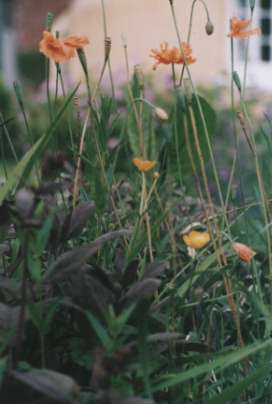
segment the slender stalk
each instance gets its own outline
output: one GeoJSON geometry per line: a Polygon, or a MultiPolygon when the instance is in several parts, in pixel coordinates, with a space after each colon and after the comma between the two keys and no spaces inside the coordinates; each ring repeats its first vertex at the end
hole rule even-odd
{"type": "MultiPolygon", "coordinates": [[[[195,119],[192,107],[192,106],[189,102],[189,114],[192,127],[193,131],[194,140],[196,148],[197,153],[199,160],[201,171],[202,176],[204,184],[204,187],[207,199],[211,210],[213,215],[215,212],[214,207],[210,191],[209,186],[208,178],[205,167],[204,158],[201,148],[198,135],[195,119]]],[[[220,230],[216,221],[214,223],[216,233],[219,243],[219,252],[220,250],[219,258],[220,256],[219,262],[220,268],[222,265],[226,265],[226,260],[222,246],[221,241],[220,230]]],[[[215,244],[215,251],[217,251],[217,248],[215,244]]]]}
{"type": "Polygon", "coordinates": [[[210,21],[210,17],[208,8],[205,2],[202,0],[193,0],[193,3],[192,3],[190,16],[189,27],[187,39],[187,43],[190,44],[193,22],[194,9],[197,2],[198,1],[203,5],[207,16],[207,20],[210,21]]]}
{"type": "Polygon", "coordinates": [[[137,110],[130,82],[130,73],[128,60],[127,45],[128,44],[124,43],[124,51],[126,68],[127,78],[127,87],[128,93],[132,107],[134,113],[136,124],[138,130],[139,136],[139,142],[141,155],[144,156],[144,136],[143,127],[142,127],[140,118],[138,110],[137,110]]]}
{"type": "Polygon", "coordinates": [[[0,114],[0,122],[2,125],[2,129],[5,134],[6,137],[8,142],[14,159],[16,163],[18,163],[18,159],[19,161],[17,154],[10,137],[9,132],[6,125],[4,121],[4,118],[1,112],[0,114]]]}
{"type": "Polygon", "coordinates": [[[84,143],[87,129],[88,122],[90,117],[90,110],[88,110],[84,123],[80,141],[79,151],[77,160],[75,176],[74,180],[73,199],[73,207],[75,207],[78,198],[79,190],[79,186],[81,167],[81,160],[84,147],[84,143]]]}
{"type": "MultiPolygon", "coordinates": [[[[104,37],[104,41],[106,41],[108,37],[107,26],[106,12],[104,0],[101,0],[102,9],[103,17],[103,23],[104,37]]],[[[115,100],[115,92],[113,76],[112,72],[110,56],[109,58],[108,56],[107,61],[109,72],[110,80],[111,84],[112,94],[113,99],[115,100]]]]}
{"type": "Polygon", "coordinates": [[[53,114],[51,101],[50,90],[50,60],[46,58],[45,61],[45,66],[46,84],[47,102],[49,115],[50,123],[52,123],[53,119],[53,114]]]}
{"type": "Polygon", "coordinates": [[[27,261],[28,247],[28,236],[29,235],[25,234],[23,240],[23,268],[21,288],[21,303],[18,320],[16,337],[15,342],[15,364],[17,363],[21,349],[22,342],[23,338],[25,318],[26,307],[27,301],[27,285],[28,265],[27,261]]]}
{"type": "Polygon", "coordinates": [[[8,180],[8,176],[7,169],[5,153],[4,147],[3,136],[3,130],[2,128],[2,133],[0,137],[0,148],[2,164],[5,178],[5,180],[8,180]]]}
{"type": "MultiPolygon", "coordinates": [[[[247,75],[249,60],[249,53],[250,37],[246,39],[246,50],[245,55],[244,72],[243,80],[242,95],[242,99],[245,99],[246,85],[247,79],[247,75]]],[[[253,11],[251,8],[250,25],[249,27],[251,27],[253,16],[253,11]]]]}
{"type": "MultiPolygon", "coordinates": [[[[225,202],[225,209],[227,210],[231,194],[232,186],[236,169],[237,166],[238,172],[239,183],[243,204],[245,204],[245,197],[244,193],[242,177],[241,172],[241,168],[239,156],[239,144],[240,138],[238,130],[237,132],[236,115],[235,105],[234,88],[234,82],[233,78],[234,70],[234,42],[233,38],[230,39],[231,49],[231,82],[230,86],[231,96],[231,102],[232,120],[233,134],[235,147],[235,151],[229,180],[227,190],[225,202]]],[[[245,219],[245,225],[248,229],[248,223],[245,219]]]]}
{"type": "MultiPolygon", "coordinates": [[[[191,8],[190,16],[188,33],[187,38],[187,44],[190,44],[191,38],[192,29],[193,23],[193,18],[195,6],[197,2],[198,1],[203,5],[206,12],[208,22],[209,20],[210,22],[210,17],[207,5],[206,4],[203,0],[194,0],[193,1],[191,8]]],[[[179,82],[179,86],[181,86],[184,75],[185,69],[185,63],[182,68],[182,69],[179,82]]]]}
{"type": "Polygon", "coordinates": [[[174,259],[174,264],[175,270],[177,265],[176,258],[178,249],[177,248],[177,244],[175,238],[175,231],[172,225],[170,218],[168,216],[167,218],[168,214],[167,210],[165,213],[161,199],[156,186],[155,185],[154,192],[155,196],[159,207],[162,213],[163,215],[164,213],[165,218],[164,222],[170,237],[171,247],[174,259]]]}
{"type": "MultiPolygon", "coordinates": [[[[76,160],[75,145],[73,132],[72,127],[70,114],[66,114],[67,118],[68,129],[71,143],[74,164],[76,164],[76,160]]],[[[61,68],[58,65],[59,69],[59,76],[61,88],[62,94],[65,98],[66,96],[66,92],[63,77],[61,68]]]]}
{"type": "MultiPolygon", "coordinates": [[[[209,188],[207,173],[206,173],[203,155],[201,149],[199,141],[193,113],[192,105],[189,102],[189,113],[191,121],[195,143],[196,148],[200,163],[205,192],[211,209],[214,214],[213,204],[209,188]]],[[[241,347],[245,346],[244,345],[243,339],[241,334],[241,330],[239,318],[237,312],[237,307],[235,302],[232,296],[232,290],[231,279],[224,274],[223,278],[229,305],[231,309],[234,322],[236,326],[237,331],[237,335],[238,341],[241,347]]],[[[214,225],[216,232],[216,238],[218,241],[218,246],[219,252],[218,257],[218,261],[220,268],[227,265],[227,261],[226,259],[222,242],[222,238],[220,230],[216,221],[214,221],[214,225]]],[[[215,244],[215,250],[217,253],[217,247],[215,244]]],[[[230,233],[229,223],[228,225],[228,230],[230,233]]]]}
{"type": "Polygon", "coordinates": [[[223,196],[220,183],[215,161],[211,144],[209,136],[209,132],[207,126],[206,120],[203,111],[192,77],[182,46],[182,40],[177,21],[175,10],[173,2],[170,2],[171,11],[175,29],[180,49],[181,54],[183,57],[185,67],[192,89],[193,93],[195,97],[200,116],[203,126],[205,136],[207,143],[208,148],[212,166],[213,173],[221,206],[221,208],[224,214],[223,216],[226,226],[228,225],[228,221],[227,217],[225,213],[225,208],[223,196]]]}
{"type": "Polygon", "coordinates": [[[201,182],[197,172],[197,169],[193,155],[189,137],[188,129],[188,125],[185,115],[184,118],[184,122],[185,138],[186,146],[190,162],[195,180],[198,193],[207,223],[209,233],[211,236],[211,238],[214,250],[216,254],[217,260],[220,267],[222,266],[222,264],[220,254],[217,248],[217,246],[216,237],[213,237],[212,220],[210,220],[210,216],[207,210],[207,209],[204,196],[202,189],[201,182]]]}
{"type": "MultiPolygon", "coordinates": [[[[266,236],[267,238],[267,248],[269,265],[270,279],[272,283],[272,242],[270,229],[269,225],[270,221],[270,211],[264,183],[261,168],[257,151],[257,147],[253,131],[253,125],[249,116],[246,105],[243,99],[241,99],[241,102],[245,119],[246,119],[250,129],[250,134],[248,134],[249,139],[251,140],[252,150],[254,158],[257,180],[261,198],[261,202],[264,220],[266,236]]],[[[242,120],[241,124],[245,132],[245,124],[242,120]]],[[[272,293],[271,295],[271,302],[272,300],[272,293]]],[[[240,119],[243,117],[240,115],[240,119]]]]}
{"type": "Polygon", "coordinates": [[[45,338],[43,334],[41,332],[40,335],[40,340],[41,356],[41,366],[42,368],[46,368],[46,363],[45,346],[45,338]]]}

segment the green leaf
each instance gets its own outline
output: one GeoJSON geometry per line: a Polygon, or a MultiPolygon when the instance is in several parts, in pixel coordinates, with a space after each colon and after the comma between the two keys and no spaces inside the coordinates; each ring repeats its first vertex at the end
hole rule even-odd
{"type": "MultiPolygon", "coordinates": [[[[211,269],[210,267],[216,263],[217,261],[216,253],[214,253],[210,255],[203,261],[197,265],[195,270],[191,277],[183,283],[181,287],[177,290],[177,294],[179,298],[183,298],[186,294],[193,286],[198,280],[201,275],[209,269],[211,269]]],[[[218,268],[217,266],[213,266],[212,270],[216,271],[218,268]]]]}
{"type": "Polygon", "coordinates": [[[221,371],[226,368],[239,362],[251,355],[256,353],[262,350],[272,347],[272,339],[263,342],[259,342],[255,344],[249,346],[221,356],[214,360],[211,359],[210,363],[205,363],[199,366],[196,366],[186,371],[176,374],[168,375],[164,378],[167,379],[159,383],[152,388],[152,392],[160,391],[179,384],[186,381],[206,374],[212,371],[216,372],[221,371]]]}
{"type": "MultiPolygon", "coordinates": [[[[181,174],[187,174],[192,172],[192,166],[188,150],[190,147],[192,156],[197,169],[199,166],[199,158],[195,144],[193,129],[190,114],[188,108],[184,109],[184,99],[178,96],[175,112],[173,132],[172,139],[172,148],[171,155],[172,166],[176,170],[180,166],[181,174]],[[188,137],[186,134],[186,129],[188,132],[188,137]],[[174,135],[176,130],[176,137],[174,135]],[[188,138],[188,145],[186,139],[188,138]]],[[[199,110],[196,98],[194,95],[192,101],[192,106],[193,114],[200,146],[205,164],[209,161],[210,157],[209,149],[203,123],[199,110]]],[[[212,137],[214,136],[216,127],[216,114],[214,110],[206,100],[202,97],[198,96],[206,123],[210,140],[212,143],[212,137]]]]}
{"type": "Polygon", "coordinates": [[[255,293],[251,293],[250,296],[252,300],[254,305],[259,312],[263,315],[265,322],[266,327],[265,330],[265,337],[269,337],[270,334],[271,336],[272,328],[272,316],[271,309],[269,309],[269,306],[264,304],[255,293]]]}
{"type": "Polygon", "coordinates": [[[239,92],[241,93],[242,89],[242,86],[241,81],[239,75],[236,71],[234,71],[232,77],[235,84],[239,92]]]}
{"type": "Polygon", "coordinates": [[[258,379],[266,377],[269,373],[271,371],[272,365],[271,363],[267,363],[267,364],[252,373],[241,381],[230,387],[224,390],[221,394],[217,395],[211,399],[205,400],[205,404],[218,404],[220,401],[220,404],[228,403],[233,399],[238,399],[240,394],[250,386],[255,383],[258,379]]]}
{"type": "Polygon", "coordinates": [[[46,147],[50,140],[58,124],[60,119],[67,108],[69,104],[73,98],[79,86],[77,86],[67,99],[51,125],[44,135],[34,144],[15,167],[10,175],[8,180],[0,189],[0,206],[8,194],[10,192],[25,178],[27,174],[32,168],[37,158],[42,152],[46,147]]]}
{"type": "Polygon", "coordinates": [[[107,331],[99,321],[89,312],[85,312],[86,315],[94,331],[107,351],[111,351],[112,345],[112,341],[107,331]]]}
{"type": "Polygon", "coordinates": [[[7,357],[2,357],[4,358],[0,358],[0,388],[1,386],[2,380],[7,367],[7,357]]]}

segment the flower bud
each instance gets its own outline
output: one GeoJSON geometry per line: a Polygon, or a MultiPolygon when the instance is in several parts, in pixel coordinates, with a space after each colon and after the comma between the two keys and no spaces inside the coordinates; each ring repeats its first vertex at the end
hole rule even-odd
{"type": "Polygon", "coordinates": [[[46,24],[46,28],[48,32],[51,32],[54,18],[54,14],[50,12],[48,12],[47,17],[46,24]]]}
{"type": "Polygon", "coordinates": [[[205,28],[207,35],[212,35],[214,31],[214,26],[212,22],[210,21],[212,20],[208,20],[206,25],[205,28]]]}
{"type": "Polygon", "coordinates": [[[155,173],[154,171],[153,177],[155,180],[159,179],[160,175],[160,174],[157,170],[155,173]]]}
{"type": "Polygon", "coordinates": [[[167,113],[164,109],[157,107],[154,110],[156,115],[159,119],[163,121],[167,121],[169,118],[167,113]]]}

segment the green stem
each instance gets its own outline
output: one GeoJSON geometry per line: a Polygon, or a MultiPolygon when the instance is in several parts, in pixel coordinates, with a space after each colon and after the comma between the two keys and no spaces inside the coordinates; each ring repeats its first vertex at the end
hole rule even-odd
{"type": "MultiPolygon", "coordinates": [[[[103,23],[104,37],[105,42],[108,36],[107,29],[107,27],[106,12],[104,0],[101,0],[102,9],[103,17],[103,23]]],[[[112,96],[115,101],[115,93],[113,76],[112,72],[110,56],[108,56],[107,60],[109,72],[110,79],[112,92],[112,96]]]]}
{"type": "Polygon", "coordinates": [[[53,115],[51,102],[50,89],[50,63],[49,59],[46,58],[45,63],[46,84],[47,100],[47,102],[49,114],[50,123],[52,123],[53,119],[53,115]]]}
{"type": "Polygon", "coordinates": [[[202,123],[207,144],[211,161],[213,173],[215,180],[216,185],[224,220],[227,227],[228,225],[228,219],[225,210],[225,206],[222,192],[218,174],[211,144],[209,136],[209,132],[207,126],[206,120],[203,111],[195,86],[193,82],[192,76],[182,47],[182,39],[179,30],[175,11],[173,3],[170,3],[171,11],[176,32],[181,54],[183,58],[185,64],[185,68],[194,94],[202,123]]]}

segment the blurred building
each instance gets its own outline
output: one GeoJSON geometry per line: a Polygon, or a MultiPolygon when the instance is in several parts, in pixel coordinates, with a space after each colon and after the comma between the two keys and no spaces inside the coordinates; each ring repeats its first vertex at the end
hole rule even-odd
{"type": "Polygon", "coordinates": [[[0,71],[5,82],[9,85],[11,85],[17,74],[16,69],[16,32],[13,26],[12,21],[12,14],[14,7],[14,0],[0,0],[0,71]]]}
{"type": "Polygon", "coordinates": [[[38,45],[46,23],[46,18],[48,11],[53,12],[56,16],[69,6],[72,0],[0,0],[0,73],[6,85],[11,86],[13,82],[18,76],[19,73],[27,73],[34,76],[37,75],[37,79],[41,80],[43,76],[43,71],[41,71],[41,58],[38,52],[38,45]]]}
{"type": "MultiPolygon", "coordinates": [[[[141,64],[146,72],[157,80],[169,71],[169,66],[160,66],[155,74],[152,70],[153,61],[149,56],[151,48],[158,48],[161,42],[166,41],[173,45],[177,45],[177,40],[173,24],[168,0],[104,0],[106,8],[108,34],[112,40],[111,60],[114,73],[117,79],[124,79],[125,65],[122,36],[127,43],[130,65],[141,64]]],[[[191,43],[194,55],[197,59],[197,63],[191,66],[192,75],[198,81],[207,83],[222,82],[226,81],[225,73],[230,67],[230,40],[227,36],[230,18],[235,15],[245,18],[249,16],[249,0],[206,0],[210,15],[215,28],[214,34],[208,37],[205,31],[206,15],[202,2],[196,4],[191,43]]],[[[88,36],[91,42],[87,50],[88,59],[92,71],[99,71],[103,62],[103,22],[101,4],[101,0],[73,0],[70,5],[59,17],[54,27],[63,33],[84,34],[88,36]]],[[[250,54],[251,62],[248,71],[248,80],[250,84],[266,88],[272,88],[272,80],[270,80],[270,69],[272,38],[271,28],[272,0],[257,0],[255,9],[253,25],[262,27],[263,35],[251,37],[250,54]]],[[[192,1],[174,0],[180,29],[184,39],[186,37],[192,1]]],[[[246,40],[235,40],[235,69],[242,74],[246,40]]],[[[81,71],[77,60],[72,60],[71,65],[72,77],[80,77],[81,71]]]]}
{"type": "MultiPolygon", "coordinates": [[[[74,34],[83,34],[88,36],[91,43],[86,49],[90,70],[97,77],[103,64],[104,46],[103,18],[101,0],[0,0],[0,68],[6,82],[10,84],[18,74],[27,78],[38,85],[44,78],[43,58],[38,51],[38,47],[48,11],[53,12],[56,16],[54,30],[60,31],[61,35],[74,34]]],[[[151,48],[159,48],[160,43],[167,41],[170,45],[177,46],[177,40],[173,24],[168,0],[104,0],[107,18],[107,33],[112,39],[111,61],[116,83],[125,80],[124,40],[128,47],[129,63],[131,68],[136,64],[142,65],[145,73],[162,85],[164,78],[170,76],[170,66],[159,66],[156,73],[152,70],[153,61],[149,56],[151,48]]],[[[205,31],[206,19],[205,9],[200,1],[196,5],[193,23],[191,43],[197,62],[190,67],[194,79],[205,84],[226,82],[226,73],[230,67],[230,41],[226,35],[229,30],[229,21],[232,16],[248,17],[249,0],[206,0],[210,15],[215,28],[214,34],[208,37],[205,31]]],[[[272,0],[256,0],[256,5],[253,25],[262,27],[262,36],[251,37],[250,52],[250,63],[248,71],[248,82],[255,86],[272,89],[272,80],[270,80],[270,69],[272,38],[271,22],[272,16],[272,0]]],[[[192,0],[175,0],[175,4],[180,31],[186,40],[192,0]]],[[[242,75],[246,40],[235,40],[235,69],[242,75]]],[[[74,59],[64,66],[73,81],[81,78],[82,73],[78,60],[74,59]]]]}

